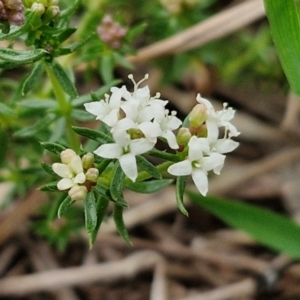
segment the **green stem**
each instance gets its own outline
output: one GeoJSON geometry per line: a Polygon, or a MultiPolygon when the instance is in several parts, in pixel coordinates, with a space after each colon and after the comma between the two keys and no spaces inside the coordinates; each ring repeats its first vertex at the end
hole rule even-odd
{"type": "Polygon", "coordinates": [[[60,84],[52,70],[51,66],[46,63],[45,65],[46,67],[46,71],[52,85],[54,93],[59,105],[61,113],[65,118],[66,122],[66,127],[70,146],[74,151],[78,151],[80,148],[80,143],[79,138],[73,130],[71,126],[75,124],[71,116],[72,108],[69,102],[66,97],[64,92],[60,84]]]}

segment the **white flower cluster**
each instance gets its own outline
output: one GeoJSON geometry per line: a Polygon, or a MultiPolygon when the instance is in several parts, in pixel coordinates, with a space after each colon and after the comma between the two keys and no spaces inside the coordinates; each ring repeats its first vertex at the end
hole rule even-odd
{"type": "Polygon", "coordinates": [[[216,174],[220,174],[225,158],[224,154],[233,151],[239,144],[230,138],[238,136],[239,132],[230,122],[234,116],[235,110],[228,108],[226,103],[221,111],[215,111],[210,102],[198,95],[197,99],[198,103],[191,112],[189,116],[190,126],[186,128],[180,128],[176,137],[173,131],[179,128],[182,123],[176,116],[176,112],[170,112],[165,108],[168,101],[160,100],[160,94],[151,97],[148,85],[139,89],[139,84],[148,78],[148,74],[136,84],[132,75],[128,76],[134,84],[134,92],[129,92],[124,85],[120,88],[115,87],[111,88],[111,95],[106,95],[102,100],[84,104],[86,110],[109,127],[115,143],[103,144],[93,152],[101,157],[111,159],[118,159],[121,167],[126,176],[132,180],[136,180],[138,172],[136,160],[136,155],[144,154],[154,147],[159,137],[165,139],[170,148],[177,150],[183,160],[170,166],[167,171],[174,176],[184,176],[191,175],[196,186],[202,195],[206,195],[208,188],[208,172],[212,171],[216,174]],[[221,138],[220,128],[225,135],[221,138]]]}
{"type": "Polygon", "coordinates": [[[78,155],[71,149],[67,149],[62,151],[60,155],[62,163],[56,163],[52,164],[52,168],[54,172],[62,178],[57,184],[58,190],[66,190],[70,189],[68,193],[72,200],[83,200],[87,194],[88,190],[88,183],[96,183],[99,175],[99,171],[95,168],[92,167],[94,160],[94,156],[92,153],[88,153],[82,157],[82,158],[78,155]]]}
{"type": "Polygon", "coordinates": [[[115,87],[111,88],[111,95],[105,95],[105,99],[98,101],[84,104],[86,110],[111,128],[111,132],[113,136],[115,143],[107,144],[102,145],[93,152],[100,157],[119,160],[121,168],[128,178],[135,182],[138,171],[137,172],[136,156],[147,152],[153,148],[157,141],[158,137],[164,138],[172,149],[178,149],[179,147],[176,141],[176,137],[172,130],[178,129],[182,122],[176,116],[176,112],[169,112],[165,107],[168,101],[161,100],[159,93],[152,97],[148,86],[139,88],[140,83],[149,78],[147,74],[142,80],[137,83],[134,80],[132,75],[128,75],[134,85],[134,92],[129,92],[124,85],[120,88],[115,87]]]}
{"type": "Polygon", "coordinates": [[[225,158],[224,154],[232,151],[240,144],[230,139],[231,137],[235,137],[239,135],[239,133],[235,127],[230,122],[234,116],[235,111],[231,108],[227,108],[227,104],[224,104],[222,111],[215,111],[213,107],[209,101],[203,98],[198,93],[197,100],[199,103],[190,114],[190,124],[197,124],[197,128],[191,128],[191,132],[197,132],[197,129],[201,128],[203,132],[203,123],[205,122],[205,137],[199,137],[196,135],[191,136],[188,142],[188,155],[185,160],[179,162],[172,165],[167,169],[169,173],[176,176],[182,176],[191,175],[196,186],[200,193],[205,196],[208,190],[208,180],[207,176],[209,171],[213,171],[215,174],[219,174],[224,164],[225,158]],[[219,139],[219,128],[223,128],[224,132],[224,137],[219,139]]]}

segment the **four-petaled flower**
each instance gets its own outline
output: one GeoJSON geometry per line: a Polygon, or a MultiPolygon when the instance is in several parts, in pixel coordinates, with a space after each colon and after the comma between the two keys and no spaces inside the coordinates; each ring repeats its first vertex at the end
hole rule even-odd
{"type": "Polygon", "coordinates": [[[114,134],[114,139],[116,143],[105,144],[101,146],[94,151],[95,154],[103,158],[118,159],[121,167],[126,176],[133,181],[135,181],[137,177],[137,171],[136,156],[147,152],[153,148],[154,144],[150,143],[146,138],[135,139],[131,139],[129,134],[123,132],[114,134]]]}
{"type": "Polygon", "coordinates": [[[225,156],[219,153],[213,152],[208,156],[204,156],[204,152],[209,153],[209,144],[207,138],[198,138],[194,135],[190,140],[188,144],[188,157],[184,160],[179,162],[172,165],[168,168],[168,172],[173,175],[178,176],[184,176],[191,175],[194,182],[197,188],[201,194],[205,196],[208,190],[208,180],[207,176],[209,171],[213,170],[214,174],[219,174],[224,164],[225,156]]]}

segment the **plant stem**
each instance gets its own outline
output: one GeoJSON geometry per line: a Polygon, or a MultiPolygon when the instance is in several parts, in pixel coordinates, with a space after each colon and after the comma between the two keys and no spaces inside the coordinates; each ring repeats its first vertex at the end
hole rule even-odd
{"type": "Polygon", "coordinates": [[[54,93],[59,105],[61,114],[65,117],[66,123],[66,127],[70,146],[75,152],[79,150],[80,148],[80,142],[78,137],[74,131],[73,132],[72,126],[74,122],[71,116],[72,108],[69,102],[66,98],[65,94],[60,84],[52,70],[51,66],[45,63],[46,67],[46,71],[52,85],[54,93]]]}

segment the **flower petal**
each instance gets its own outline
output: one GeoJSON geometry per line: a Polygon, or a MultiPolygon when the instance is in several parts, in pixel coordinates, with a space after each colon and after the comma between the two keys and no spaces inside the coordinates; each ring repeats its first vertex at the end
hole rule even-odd
{"type": "Polygon", "coordinates": [[[75,184],[73,180],[69,178],[64,178],[60,180],[57,184],[58,191],[59,190],[65,190],[70,188],[75,184]]]}
{"type": "Polygon", "coordinates": [[[55,163],[51,165],[54,172],[58,175],[63,178],[72,178],[72,173],[68,165],[59,163],[55,163]]]}
{"type": "Polygon", "coordinates": [[[132,180],[134,183],[137,177],[137,170],[136,159],[134,155],[130,153],[128,153],[120,157],[119,161],[122,169],[126,176],[132,180]]]}
{"type": "Polygon", "coordinates": [[[223,153],[227,153],[232,151],[238,147],[239,143],[231,140],[229,139],[220,139],[214,144],[213,149],[217,152],[222,154],[223,153]]]}
{"type": "Polygon", "coordinates": [[[219,175],[221,170],[223,167],[225,159],[226,156],[218,153],[212,153],[210,156],[206,157],[203,159],[201,168],[205,171],[209,171],[213,169],[214,173],[219,175]]]}
{"type": "Polygon", "coordinates": [[[77,156],[73,156],[70,162],[69,166],[72,171],[76,174],[78,174],[82,172],[83,172],[83,168],[82,163],[80,156],[76,155],[77,156]]]}
{"type": "Polygon", "coordinates": [[[208,180],[206,172],[200,169],[194,169],[192,173],[192,178],[199,192],[204,196],[206,196],[208,189],[208,180]]]}
{"type": "Polygon", "coordinates": [[[177,143],[175,134],[172,131],[168,130],[166,131],[165,131],[160,135],[166,139],[168,144],[171,149],[178,149],[179,147],[177,143]]]}
{"type": "Polygon", "coordinates": [[[153,148],[155,144],[151,142],[145,138],[140,138],[142,139],[136,139],[131,141],[130,144],[130,153],[134,154],[132,155],[137,155],[145,153],[149,151],[153,148]]]}
{"type": "Polygon", "coordinates": [[[110,144],[106,144],[102,145],[95,150],[94,153],[99,156],[105,158],[119,158],[123,153],[122,147],[121,147],[117,144],[114,143],[110,144]]]}
{"type": "Polygon", "coordinates": [[[171,174],[175,176],[182,176],[191,175],[193,170],[192,167],[191,163],[189,160],[185,160],[174,164],[169,167],[167,171],[171,174]]]}
{"type": "Polygon", "coordinates": [[[74,179],[74,183],[77,184],[82,184],[86,181],[86,177],[84,173],[82,172],[78,174],[77,174],[75,178],[74,179]]]}

